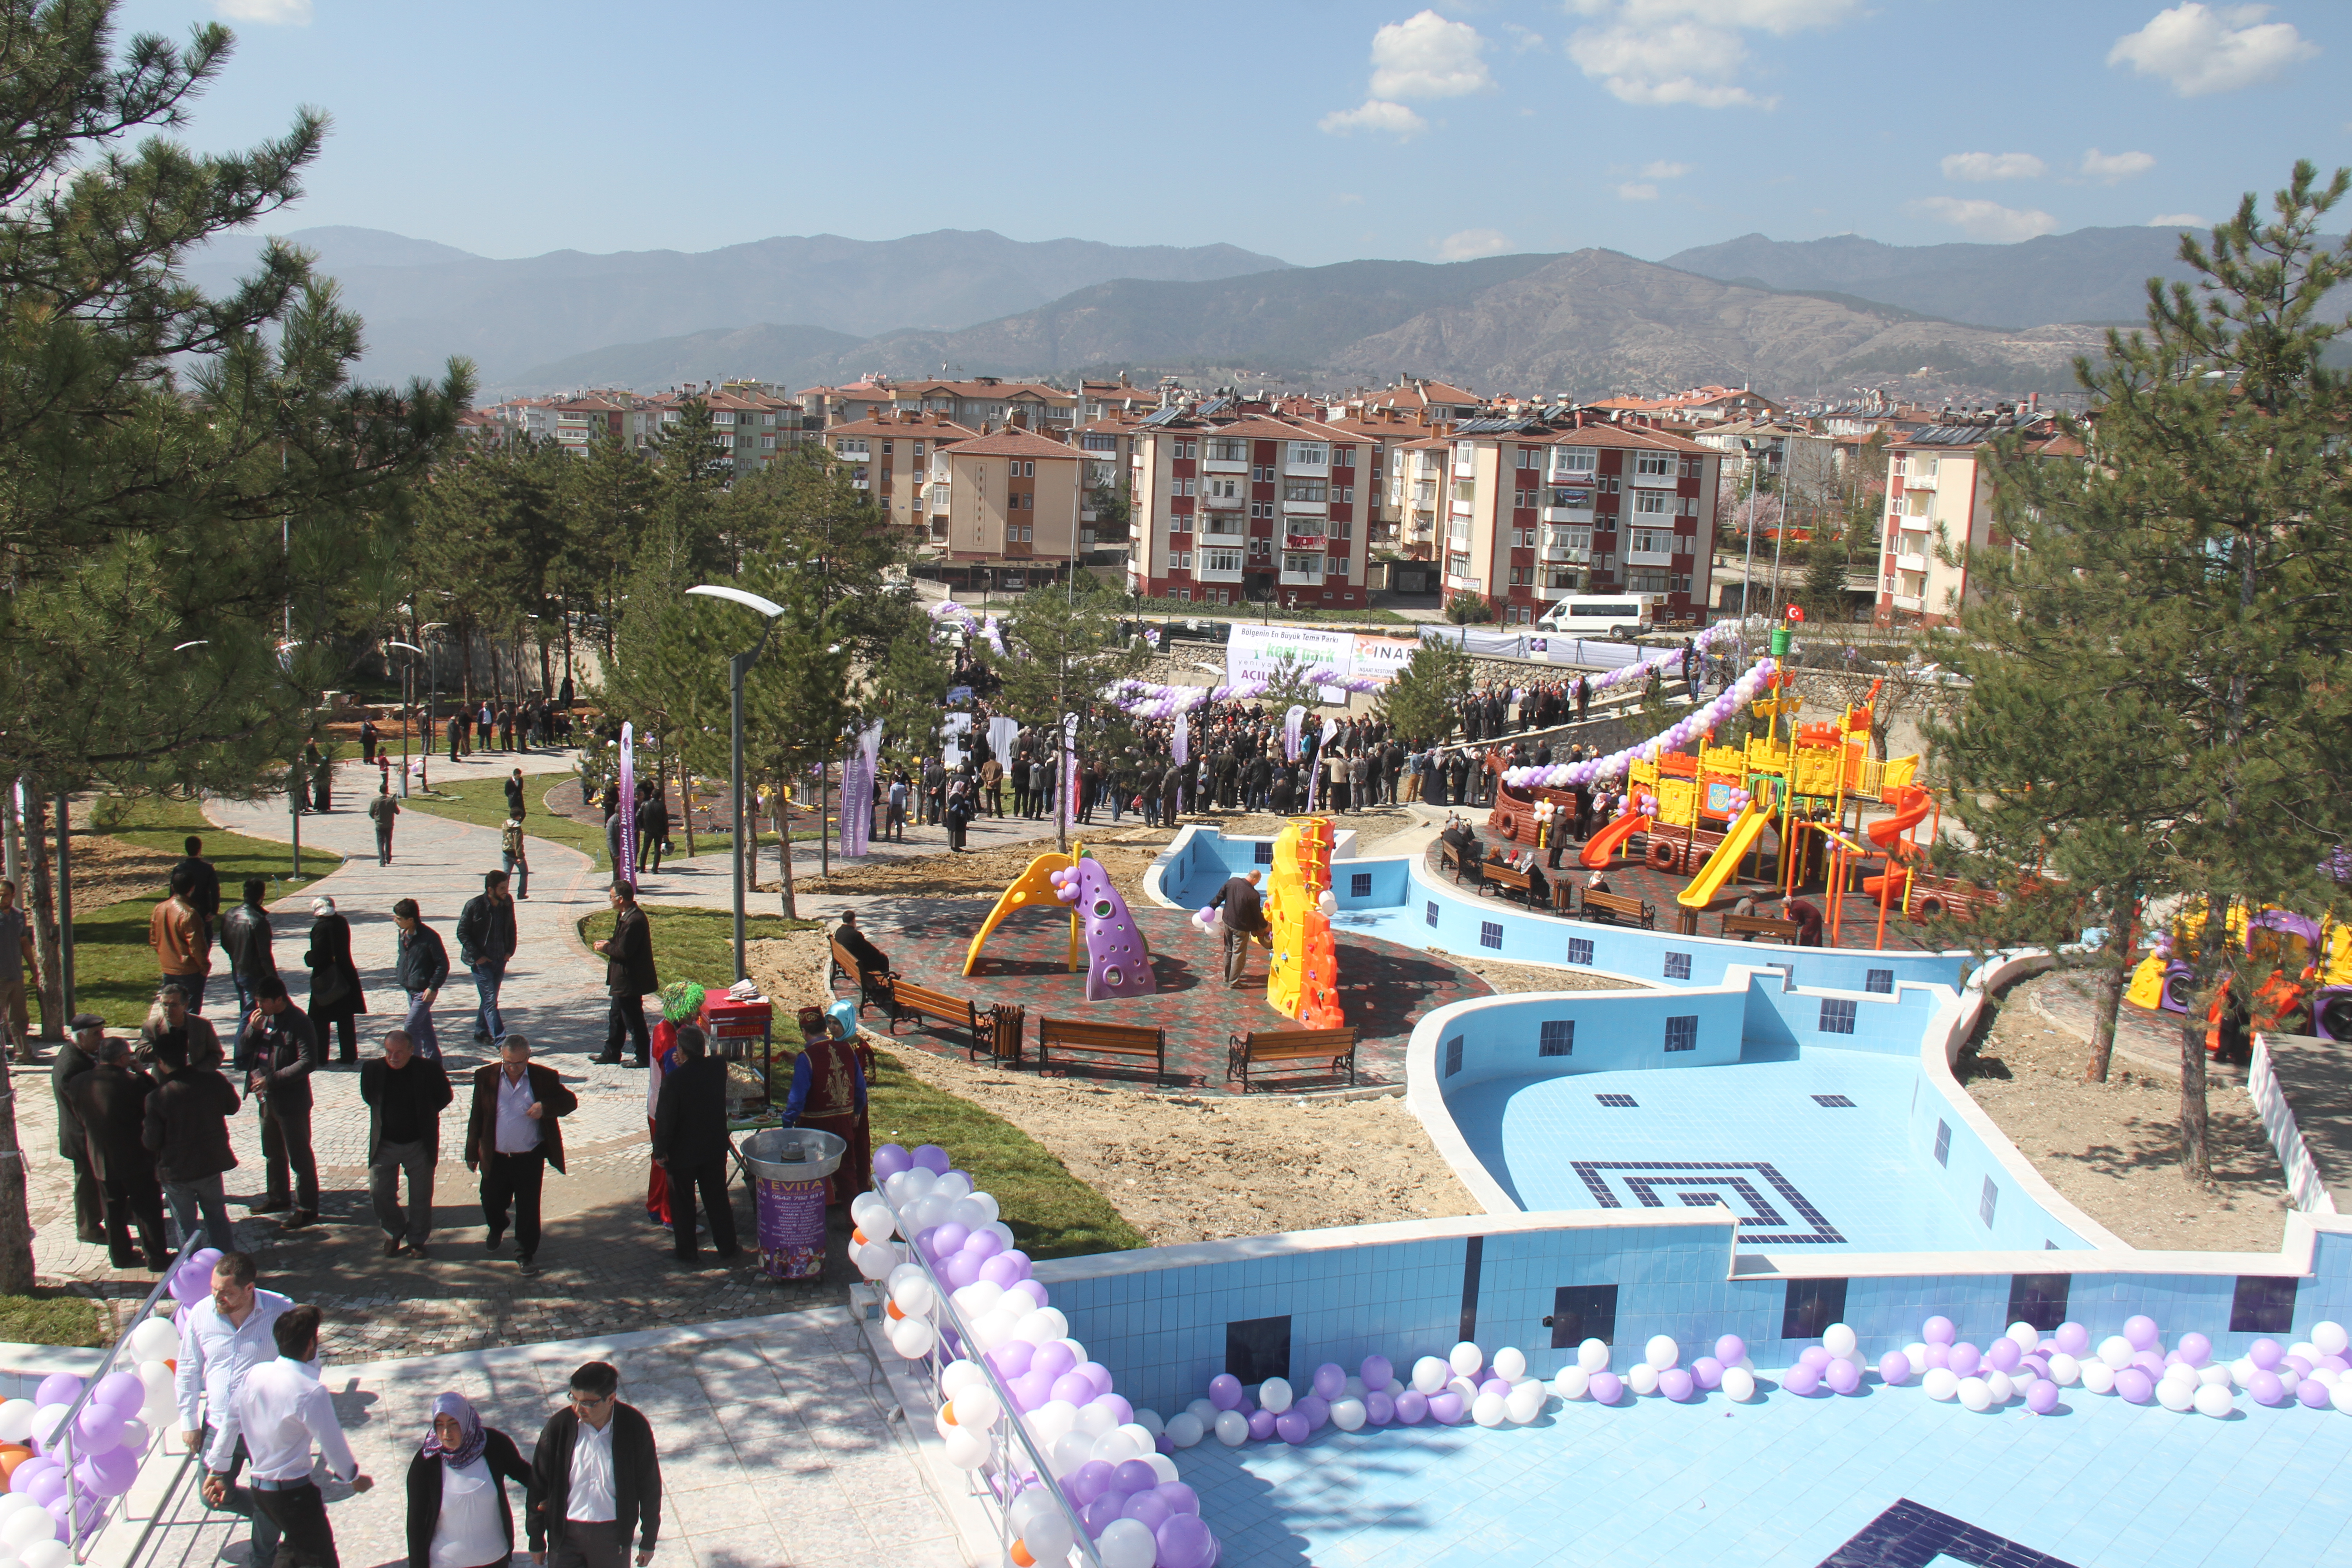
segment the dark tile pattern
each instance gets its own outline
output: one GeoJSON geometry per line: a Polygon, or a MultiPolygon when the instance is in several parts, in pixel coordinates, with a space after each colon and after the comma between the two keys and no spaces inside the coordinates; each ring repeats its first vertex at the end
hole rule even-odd
{"type": "Polygon", "coordinates": [[[1637,1102],[1632,1095],[1621,1093],[1601,1093],[1594,1097],[1599,1103],[1605,1107],[1615,1108],[1637,1108],[1637,1102]]]}
{"type": "Polygon", "coordinates": [[[1822,1563],[1818,1568],[1923,1568],[1939,1555],[1979,1568],[2074,1568],[2071,1563],[1907,1499],[1900,1499],[1822,1563]]]}
{"type": "MultiPolygon", "coordinates": [[[[1742,1218],[1741,1240],[1768,1245],[1845,1245],[1846,1239],[1801,1191],[1768,1162],[1627,1161],[1574,1161],[1570,1165],[1601,1208],[1623,1207],[1606,1172],[1638,1172],[1645,1174],[1618,1176],[1643,1207],[1664,1207],[1664,1201],[1655,1190],[1661,1186],[1694,1187],[1719,1193],[1728,1189],[1750,1206],[1742,1218]],[[1754,1172],[1811,1229],[1800,1232],[1747,1178],[1727,1174],[1707,1175],[1702,1173],[1754,1172]]],[[[1595,1096],[1606,1104],[1611,1096],[1595,1096]]]]}
{"type": "Polygon", "coordinates": [[[1855,1102],[1843,1094],[1816,1094],[1811,1097],[1816,1103],[1824,1108],[1841,1109],[1855,1108],[1855,1102]]]}

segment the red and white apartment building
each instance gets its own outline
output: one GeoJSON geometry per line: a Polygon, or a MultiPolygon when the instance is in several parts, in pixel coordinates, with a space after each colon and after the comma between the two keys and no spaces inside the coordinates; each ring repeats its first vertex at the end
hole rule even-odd
{"type": "Polygon", "coordinates": [[[2021,427],[2029,451],[2058,457],[2084,455],[2078,441],[2060,435],[2054,419],[2026,409],[2003,419],[1920,427],[1894,441],[1888,451],[1883,558],[1874,617],[1879,625],[1937,625],[1952,620],[1971,591],[1967,562],[1969,552],[2008,547],[2011,541],[1995,521],[1995,488],[1986,461],[1996,440],[2021,427]],[[1942,559],[1947,545],[1956,560],[1942,559]]]}
{"type": "Polygon", "coordinates": [[[1307,417],[1274,414],[1265,404],[1219,395],[1198,405],[1171,405],[1140,421],[1131,431],[1129,588],[1139,595],[1213,604],[1266,602],[1295,608],[1361,608],[1367,604],[1368,521],[1375,510],[1370,440],[1307,417]]]}

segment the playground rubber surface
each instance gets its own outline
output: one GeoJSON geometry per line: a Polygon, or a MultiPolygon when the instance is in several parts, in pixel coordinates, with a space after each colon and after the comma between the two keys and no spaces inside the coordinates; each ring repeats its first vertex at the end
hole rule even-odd
{"type": "MultiPolygon", "coordinates": [[[[868,927],[904,979],[953,995],[1026,1009],[1022,1068],[1034,1070],[1040,1022],[1047,1016],[1167,1029],[1167,1087],[1227,1093],[1228,1036],[1303,1026],[1265,1004],[1266,952],[1255,946],[1240,989],[1223,985],[1218,937],[1202,931],[1186,912],[1146,907],[1131,910],[1152,951],[1157,994],[1087,1003],[1082,976],[1067,967],[1069,920],[1064,909],[1027,910],[1013,914],[991,936],[973,975],[962,974],[964,957],[979,912],[910,912],[886,926],[880,910],[868,911],[868,927]]],[[[1346,1021],[1358,1028],[1357,1086],[1402,1083],[1406,1046],[1415,1022],[1435,1007],[1492,993],[1471,971],[1439,957],[1339,931],[1339,988],[1346,1021]]],[[[1119,1058],[1055,1054],[1048,1072],[1151,1088],[1151,1070],[1119,1058]]],[[[908,1021],[897,1033],[898,1044],[961,1058],[962,1037],[908,1021]]],[[[1345,1088],[1345,1079],[1286,1073],[1276,1083],[1304,1089],[1345,1088]]],[[[863,1015],[866,1026],[887,1032],[887,1023],[876,1008],[863,1015]]]]}

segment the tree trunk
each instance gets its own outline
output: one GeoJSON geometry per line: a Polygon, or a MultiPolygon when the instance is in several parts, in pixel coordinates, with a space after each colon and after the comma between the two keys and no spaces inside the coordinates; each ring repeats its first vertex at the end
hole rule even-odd
{"type": "Polygon", "coordinates": [[[0,1080],[0,1293],[21,1296],[31,1294],[36,1279],[29,1215],[26,1161],[20,1148],[16,1118],[16,1098],[11,1085],[0,1080]]]}
{"type": "Polygon", "coordinates": [[[31,879],[30,910],[44,982],[39,990],[42,1039],[64,1040],[68,1020],[63,1009],[61,939],[57,921],[53,881],[53,865],[49,857],[47,805],[37,789],[27,788],[25,818],[26,855],[31,879]]]}
{"type": "MultiPolygon", "coordinates": [[[[2210,1186],[2211,1176],[2208,1134],[2206,1021],[2192,1015],[2181,1026],[2181,1094],[2180,1141],[2183,1177],[2210,1186]]],[[[2227,899],[2209,890],[2205,925],[2200,936],[2200,966],[2210,983],[2202,990],[2219,1000],[2231,968],[2228,959],[2227,899]]]]}
{"type": "MultiPolygon", "coordinates": [[[[2116,952],[2116,962],[2103,963],[2095,975],[2093,1029],[2090,1058],[2084,1075],[2084,1081],[2103,1084],[2109,1081],[2112,1055],[2126,974],[2123,960],[2127,956],[2127,949],[2116,952]]],[[[2114,949],[2116,941],[2111,935],[2109,946],[2114,949]]]]}
{"type": "Polygon", "coordinates": [[[772,807],[780,840],[781,891],[781,910],[785,919],[798,919],[789,806],[781,785],[772,797],[772,807]]]}

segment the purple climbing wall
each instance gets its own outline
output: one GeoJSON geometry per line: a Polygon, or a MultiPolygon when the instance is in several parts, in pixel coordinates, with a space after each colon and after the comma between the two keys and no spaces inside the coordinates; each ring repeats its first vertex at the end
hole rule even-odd
{"type": "Polygon", "coordinates": [[[1057,898],[1079,911],[1088,961],[1085,994],[1087,1000],[1156,994],[1156,984],[1148,942],[1104,868],[1094,860],[1082,858],[1072,868],[1053,874],[1057,898]]]}

